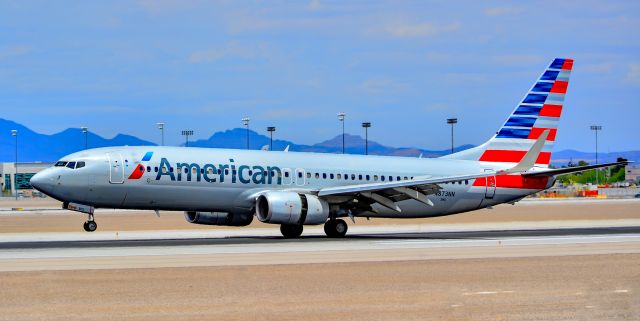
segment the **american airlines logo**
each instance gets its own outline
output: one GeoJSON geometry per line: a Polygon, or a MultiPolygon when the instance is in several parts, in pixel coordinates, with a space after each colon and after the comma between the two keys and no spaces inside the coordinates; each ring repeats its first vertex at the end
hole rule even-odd
{"type": "MultiPolygon", "coordinates": [[[[166,158],[162,158],[159,167],[155,167],[153,171],[157,171],[155,180],[167,179],[171,181],[202,181],[214,183],[217,182],[222,183],[226,182],[246,184],[282,184],[282,169],[276,166],[242,165],[236,164],[234,160],[229,158],[229,164],[211,164],[183,163],[179,162],[172,166],[170,161],[166,158]]],[[[137,179],[141,178],[145,171],[145,166],[139,163],[138,166],[129,177],[129,179],[137,179]]],[[[152,156],[146,157],[149,153],[142,160],[147,162],[152,156]]],[[[150,166],[146,171],[150,171],[150,166]]]]}

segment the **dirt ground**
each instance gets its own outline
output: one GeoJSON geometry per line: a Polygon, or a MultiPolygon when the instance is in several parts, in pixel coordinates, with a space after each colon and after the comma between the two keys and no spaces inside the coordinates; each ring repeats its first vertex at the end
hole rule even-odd
{"type": "MultiPolygon", "coordinates": [[[[515,205],[501,205],[493,208],[444,217],[417,219],[372,219],[368,221],[363,218],[356,218],[356,226],[375,225],[475,223],[508,222],[584,220],[640,219],[640,202],[629,201],[621,202],[597,202],[583,203],[578,202],[572,203],[559,202],[519,203],[515,205]]],[[[191,224],[185,221],[182,212],[162,212],[159,219],[153,211],[126,211],[110,210],[106,212],[97,212],[96,217],[100,231],[164,230],[201,229],[237,229],[237,227],[225,227],[191,224]]],[[[30,211],[25,211],[9,215],[0,215],[0,233],[41,232],[72,232],[82,231],[82,225],[86,219],[85,215],[70,211],[63,214],[37,214],[30,211]]],[[[249,227],[278,228],[274,225],[267,224],[255,220],[249,227]]],[[[28,205],[32,207],[42,206],[44,203],[27,203],[24,207],[28,205]]],[[[0,203],[0,207],[4,207],[4,201],[0,203]]],[[[52,202],[51,206],[57,207],[52,202]]]]}
{"type": "Polygon", "coordinates": [[[21,272],[0,273],[0,320],[191,320],[638,320],[640,315],[640,255],[635,254],[585,256],[411,261],[349,263],[141,269],[118,270],[21,272]]]}

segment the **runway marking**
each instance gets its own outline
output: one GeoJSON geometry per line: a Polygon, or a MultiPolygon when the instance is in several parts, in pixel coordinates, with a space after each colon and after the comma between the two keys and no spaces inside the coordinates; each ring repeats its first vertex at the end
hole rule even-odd
{"type": "Polygon", "coordinates": [[[502,294],[513,293],[516,291],[480,291],[476,292],[465,292],[461,294],[465,296],[472,295],[485,295],[502,294]]]}
{"type": "Polygon", "coordinates": [[[621,289],[613,291],[615,293],[627,293],[630,291],[626,289],[621,289]]]}

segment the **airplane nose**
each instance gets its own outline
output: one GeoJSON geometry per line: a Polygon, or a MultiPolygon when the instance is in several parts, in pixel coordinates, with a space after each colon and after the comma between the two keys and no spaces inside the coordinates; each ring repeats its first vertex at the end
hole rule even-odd
{"type": "Polygon", "coordinates": [[[53,180],[47,169],[43,171],[35,174],[30,180],[30,185],[36,189],[48,195],[53,185],[53,180]]]}

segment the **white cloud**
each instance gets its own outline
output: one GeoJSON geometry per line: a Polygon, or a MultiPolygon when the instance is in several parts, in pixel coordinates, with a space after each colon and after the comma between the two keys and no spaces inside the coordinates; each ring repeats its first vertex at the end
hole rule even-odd
{"type": "Polygon", "coordinates": [[[450,83],[472,83],[470,82],[476,83],[485,82],[487,79],[487,75],[479,73],[461,73],[453,72],[445,74],[445,80],[450,83]]]}
{"type": "Polygon", "coordinates": [[[2,48],[0,48],[0,59],[8,58],[27,54],[31,52],[33,48],[29,45],[20,44],[20,45],[7,46],[2,48]]]}
{"type": "Polygon", "coordinates": [[[322,6],[320,0],[311,0],[308,6],[309,10],[314,11],[320,10],[322,6]]]}
{"type": "Polygon", "coordinates": [[[267,46],[263,44],[255,45],[248,45],[236,42],[233,42],[220,48],[215,48],[203,49],[194,51],[189,55],[188,60],[191,63],[208,63],[215,62],[223,58],[234,58],[251,59],[259,56],[266,57],[267,55],[267,46]]]}
{"type": "Polygon", "coordinates": [[[613,63],[599,63],[595,64],[590,64],[582,66],[579,67],[580,72],[591,73],[601,74],[606,73],[608,74],[613,72],[614,67],[613,63]]]}
{"type": "Polygon", "coordinates": [[[520,7],[493,7],[491,8],[486,8],[484,11],[484,15],[492,17],[507,15],[511,15],[518,14],[524,11],[524,9],[520,7]]]}
{"type": "Polygon", "coordinates": [[[189,63],[208,63],[216,61],[224,57],[225,56],[225,52],[221,50],[215,49],[208,49],[204,50],[198,50],[191,53],[189,57],[189,63]]]}
{"type": "Polygon", "coordinates": [[[401,91],[408,88],[408,84],[401,83],[391,79],[370,79],[365,81],[360,85],[361,89],[367,92],[379,94],[380,93],[401,91]]]}
{"type": "Polygon", "coordinates": [[[640,84],[640,63],[631,63],[628,70],[627,77],[628,81],[629,81],[635,84],[640,84]]]}
{"type": "Polygon", "coordinates": [[[533,65],[545,62],[546,58],[538,55],[498,55],[493,58],[494,62],[498,64],[505,65],[533,65]]]}
{"type": "Polygon", "coordinates": [[[387,25],[384,29],[386,33],[392,36],[402,38],[429,37],[438,35],[444,33],[453,32],[461,29],[462,25],[460,22],[454,22],[440,25],[429,22],[424,22],[422,23],[396,23],[387,25]]]}

